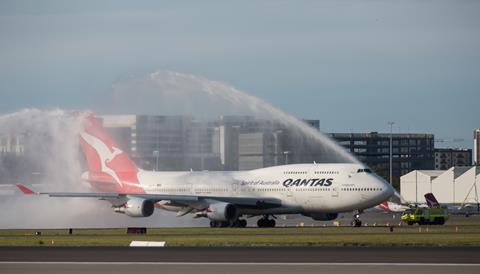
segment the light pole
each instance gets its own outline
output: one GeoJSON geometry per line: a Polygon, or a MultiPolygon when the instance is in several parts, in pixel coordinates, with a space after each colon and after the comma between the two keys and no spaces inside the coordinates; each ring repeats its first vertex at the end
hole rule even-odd
{"type": "Polygon", "coordinates": [[[390,138],[389,159],[390,175],[389,173],[390,181],[390,185],[392,185],[392,152],[392,148],[393,126],[395,123],[396,122],[389,121],[388,123],[390,126],[390,138]]]}
{"type": "Polygon", "coordinates": [[[274,162],[275,166],[278,165],[279,165],[280,149],[280,140],[279,135],[283,133],[283,131],[282,130],[278,130],[273,133],[274,138],[274,144],[275,150],[274,154],[275,156],[274,162]]]}
{"type": "Polygon", "coordinates": [[[285,164],[288,165],[289,163],[288,155],[290,154],[290,151],[285,151],[283,152],[285,156],[285,164]]]}
{"type": "Polygon", "coordinates": [[[156,151],[153,151],[153,155],[156,159],[155,171],[158,171],[159,165],[159,156],[160,154],[158,150],[154,150],[156,151]]]}
{"type": "Polygon", "coordinates": [[[157,150],[153,151],[153,155],[156,159],[155,171],[158,171],[159,167],[159,157],[160,153],[159,148],[160,130],[160,122],[158,119],[158,117],[157,116],[155,121],[156,125],[156,132],[155,130],[156,136],[156,149],[157,150]]]}

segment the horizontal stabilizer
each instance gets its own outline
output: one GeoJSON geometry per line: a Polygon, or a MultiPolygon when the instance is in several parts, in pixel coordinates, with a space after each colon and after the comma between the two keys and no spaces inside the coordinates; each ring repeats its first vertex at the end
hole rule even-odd
{"type": "Polygon", "coordinates": [[[30,195],[39,194],[35,192],[29,188],[24,185],[20,183],[17,183],[16,185],[23,194],[28,195],[30,195]]]}

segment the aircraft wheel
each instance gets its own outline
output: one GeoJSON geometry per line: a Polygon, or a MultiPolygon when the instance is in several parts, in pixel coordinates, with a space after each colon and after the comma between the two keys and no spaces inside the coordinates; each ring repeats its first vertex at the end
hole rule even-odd
{"type": "Polygon", "coordinates": [[[242,222],[246,222],[245,223],[247,222],[244,220],[237,219],[235,220],[230,222],[230,227],[244,227],[242,222]]]}
{"type": "Polygon", "coordinates": [[[360,219],[360,215],[361,211],[357,211],[354,215],[351,224],[354,227],[361,227],[362,225],[362,221],[360,219]]]}
{"type": "Polygon", "coordinates": [[[276,224],[275,220],[271,219],[269,220],[268,221],[268,227],[272,228],[275,227],[276,224]]]}
{"type": "Polygon", "coordinates": [[[268,225],[268,220],[264,218],[262,218],[257,221],[257,226],[260,227],[267,227],[268,225]]]}
{"type": "Polygon", "coordinates": [[[239,220],[239,227],[245,228],[247,225],[247,221],[243,219],[241,220],[239,220]]]}
{"type": "Polygon", "coordinates": [[[352,222],[352,226],[355,227],[361,227],[362,225],[362,224],[361,220],[357,219],[354,219],[352,222]]]}
{"type": "Polygon", "coordinates": [[[257,221],[257,225],[260,229],[261,228],[265,227],[265,219],[262,218],[257,221]]]}
{"type": "Polygon", "coordinates": [[[220,222],[220,227],[229,227],[230,226],[230,222],[226,221],[224,222],[220,222]]]}
{"type": "Polygon", "coordinates": [[[268,227],[275,227],[276,223],[273,219],[262,218],[257,221],[257,226],[261,228],[268,227]]]}

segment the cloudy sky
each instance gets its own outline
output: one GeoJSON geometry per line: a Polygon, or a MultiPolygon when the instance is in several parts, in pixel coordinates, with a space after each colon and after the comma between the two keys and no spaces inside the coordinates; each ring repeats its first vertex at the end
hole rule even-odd
{"type": "Polygon", "coordinates": [[[102,110],[103,105],[108,104],[114,83],[132,76],[140,76],[158,70],[180,71],[228,83],[263,99],[300,118],[320,119],[323,131],[349,132],[390,131],[386,121],[396,121],[395,131],[435,133],[437,139],[464,139],[465,141],[438,144],[442,146],[472,146],[472,130],[480,126],[479,112],[480,91],[480,1],[366,1],[124,1],[120,0],[104,1],[48,1],[0,1],[0,114],[9,113],[28,107],[102,110]]]}

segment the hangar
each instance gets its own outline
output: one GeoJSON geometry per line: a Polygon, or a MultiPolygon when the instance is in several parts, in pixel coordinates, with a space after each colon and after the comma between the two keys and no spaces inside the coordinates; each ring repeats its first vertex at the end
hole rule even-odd
{"type": "Polygon", "coordinates": [[[415,170],[400,177],[400,191],[403,198],[407,203],[425,203],[424,194],[429,192],[433,193],[439,202],[445,204],[464,204],[479,203],[480,183],[480,166],[475,167],[453,167],[447,170],[415,170]]]}

